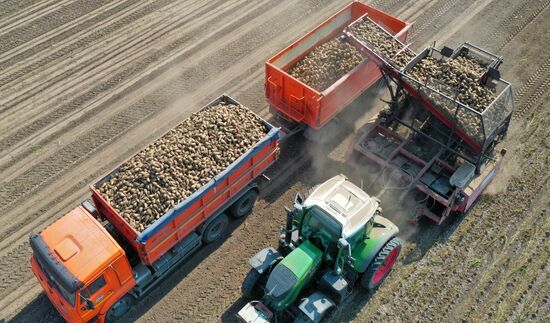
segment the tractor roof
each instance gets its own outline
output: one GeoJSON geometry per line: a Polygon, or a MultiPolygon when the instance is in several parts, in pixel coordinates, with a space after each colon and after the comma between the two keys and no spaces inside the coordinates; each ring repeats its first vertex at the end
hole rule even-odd
{"type": "Polygon", "coordinates": [[[343,175],[338,175],[328,180],[316,188],[310,195],[304,203],[304,206],[308,208],[313,206],[317,206],[321,208],[329,214],[342,225],[344,237],[348,237],[365,225],[373,216],[379,205],[378,199],[371,197],[361,189],[352,183],[343,175]]]}

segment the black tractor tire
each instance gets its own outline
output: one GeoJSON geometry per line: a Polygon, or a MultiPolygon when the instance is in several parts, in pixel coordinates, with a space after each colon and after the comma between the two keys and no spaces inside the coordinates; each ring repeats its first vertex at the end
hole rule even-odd
{"type": "Polygon", "coordinates": [[[257,191],[254,189],[250,189],[231,206],[228,213],[235,219],[241,218],[249,214],[252,210],[255,203],[257,199],[258,195],[257,191]]]}
{"type": "Polygon", "coordinates": [[[212,243],[222,237],[228,225],[229,220],[227,216],[223,213],[218,215],[216,219],[209,223],[205,230],[203,234],[202,241],[206,244],[212,243]]]}
{"type": "Polygon", "coordinates": [[[257,284],[262,275],[255,269],[253,267],[247,274],[244,279],[241,287],[241,291],[243,296],[248,299],[254,299],[260,295],[260,289],[257,284]]]}
{"type": "Polygon", "coordinates": [[[128,294],[125,295],[109,309],[105,317],[105,322],[115,322],[125,315],[133,305],[135,301],[134,297],[128,294]]]}
{"type": "Polygon", "coordinates": [[[401,239],[394,237],[386,243],[369,265],[361,277],[361,286],[366,289],[373,290],[379,287],[390,272],[398,257],[402,247],[401,239]]]}

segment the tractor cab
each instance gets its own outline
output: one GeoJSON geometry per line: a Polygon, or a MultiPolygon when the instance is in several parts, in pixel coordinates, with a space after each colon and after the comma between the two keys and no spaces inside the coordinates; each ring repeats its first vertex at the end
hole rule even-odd
{"type": "Polygon", "coordinates": [[[110,308],[118,293],[127,291],[125,287],[133,282],[132,272],[123,250],[100,223],[94,219],[91,213],[84,206],[79,206],[61,218],[39,233],[30,235],[30,243],[34,253],[31,259],[32,271],[38,279],[48,297],[65,319],[71,322],[85,322],[102,316],[106,310],[110,308]]]}
{"type": "Polygon", "coordinates": [[[348,251],[352,250],[362,242],[368,235],[374,224],[374,218],[379,210],[379,200],[369,195],[351,182],[343,175],[339,175],[332,178],[315,188],[306,200],[302,201],[301,195],[297,195],[295,202],[295,222],[294,227],[298,229],[298,235],[302,241],[308,240],[321,250],[325,261],[335,267],[336,271],[341,271],[344,258],[350,255],[348,251]]]}

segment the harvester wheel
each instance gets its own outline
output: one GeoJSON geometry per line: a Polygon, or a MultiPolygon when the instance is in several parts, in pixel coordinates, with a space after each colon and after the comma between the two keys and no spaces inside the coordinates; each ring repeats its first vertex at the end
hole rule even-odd
{"type": "Polygon", "coordinates": [[[361,279],[361,284],[363,288],[370,289],[375,289],[380,286],[391,270],[399,255],[402,245],[400,239],[396,237],[394,237],[380,250],[369,266],[368,266],[361,279]]]}
{"type": "Polygon", "coordinates": [[[260,279],[261,275],[256,269],[252,268],[248,273],[245,278],[243,282],[241,287],[242,295],[246,298],[250,299],[254,299],[257,295],[258,296],[260,291],[257,285],[258,280],[260,279]]]}
{"type": "Polygon", "coordinates": [[[251,212],[254,205],[258,197],[258,193],[253,188],[247,192],[229,208],[229,214],[234,218],[240,218],[245,216],[251,212]]]}
{"type": "Polygon", "coordinates": [[[213,242],[221,237],[225,231],[227,227],[229,221],[228,216],[222,213],[206,227],[202,238],[204,243],[207,244],[213,242]]]}

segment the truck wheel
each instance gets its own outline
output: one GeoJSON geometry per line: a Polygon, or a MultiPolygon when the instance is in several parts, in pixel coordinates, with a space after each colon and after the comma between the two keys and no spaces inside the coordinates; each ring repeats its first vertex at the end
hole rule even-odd
{"type": "Polygon", "coordinates": [[[253,188],[247,192],[229,208],[229,213],[232,217],[237,219],[245,216],[250,213],[258,197],[258,193],[253,188]]]}
{"type": "Polygon", "coordinates": [[[106,322],[114,322],[120,319],[123,315],[127,313],[128,311],[132,306],[135,300],[132,296],[128,294],[124,296],[111,307],[107,313],[105,319],[106,322]]]}
{"type": "Polygon", "coordinates": [[[248,273],[245,278],[242,284],[241,288],[242,294],[245,298],[252,299],[253,299],[260,294],[260,291],[257,285],[258,280],[260,279],[261,275],[256,269],[252,268],[248,273]]]}
{"type": "Polygon", "coordinates": [[[361,279],[361,284],[363,288],[370,289],[375,289],[379,287],[391,270],[399,255],[402,245],[400,239],[396,237],[394,237],[381,249],[366,270],[361,279]]]}
{"type": "Polygon", "coordinates": [[[222,236],[226,229],[229,221],[227,216],[223,213],[222,213],[206,227],[205,231],[204,231],[202,240],[206,244],[210,243],[218,239],[222,236]]]}

